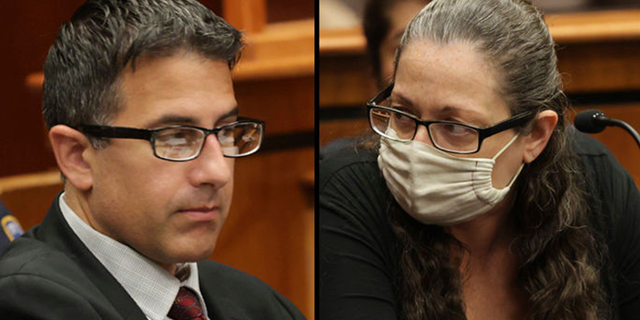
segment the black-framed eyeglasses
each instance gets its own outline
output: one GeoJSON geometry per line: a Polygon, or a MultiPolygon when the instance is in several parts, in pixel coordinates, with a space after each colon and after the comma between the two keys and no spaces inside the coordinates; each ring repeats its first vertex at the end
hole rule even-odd
{"type": "Polygon", "coordinates": [[[516,115],[489,127],[482,128],[450,121],[424,121],[409,113],[381,104],[388,99],[393,89],[392,83],[367,103],[369,122],[372,129],[380,135],[388,139],[405,142],[413,140],[417,132],[419,125],[425,126],[433,146],[442,151],[460,154],[471,154],[480,151],[483,140],[500,132],[517,127],[525,125],[535,116],[536,112],[531,110],[516,115]]]}
{"type": "Polygon", "coordinates": [[[260,120],[239,117],[237,121],[211,129],[185,125],[178,125],[154,129],[147,129],[111,126],[83,125],[78,126],[77,129],[85,134],[98,138],[111,138],[140,139],[150,141],[155,157],[169,161],[187,161],[195,159],[200,155],[207,137],[212,134],[216,136],[221,146],[224,157],[235,158],[247,156],[257,152],[261,145],[264,134],[264,122],[260,120]]]}

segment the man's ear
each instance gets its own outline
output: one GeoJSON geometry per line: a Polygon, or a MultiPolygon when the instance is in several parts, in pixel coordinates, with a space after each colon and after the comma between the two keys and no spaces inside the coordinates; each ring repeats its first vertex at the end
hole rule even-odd
{"type": "Polygon", "coordinates": [[[49,130],[49,138],[57,162],[60,169],[68,181],[76,188],[83,191],[90,189],[92,185],[92,175],[90,163],[87,160],[87,151],[92,153],[93,149],[90,142],[86,136],[78,131],[65,125],[56,125],[49,130]]]}
{"type": "Polygon", "coordinates": [[[524,163],[530,163],[536,159],[545,148],[558,122],[558,115],[555,111],[549,110],[544,110],[538,114],[534,121],[531,133],[526,136],[525,143],[525,152],[523,157],[524,163]]]}

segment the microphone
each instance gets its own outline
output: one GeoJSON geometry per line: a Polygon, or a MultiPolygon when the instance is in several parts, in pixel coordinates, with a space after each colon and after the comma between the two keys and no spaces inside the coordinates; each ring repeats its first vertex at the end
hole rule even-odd
{"type": "Polygon", "coordinates": [[[574,119],[574,124],[577,129],[582,132],[589,133],[599,133],[603,131],[607,127],[605,126],[611,125],[608,119],[603,112],[599,110],[592,109],[583,111],[577,114],[574,119]]]}
{"type": "Polygon", "coordinates": [[[640,147],[640,137],[637,132],[630,125],[623,121],[615,119],[607,118],[603,111],[592,109],[590,110],[586,110],[578,113],[574,119],[574,124],[575,128],[582,132],[589,133],[598,133],[603,131],[608,126],[617,126],[622,128],[632,135],[639,147],[640,147]]]}

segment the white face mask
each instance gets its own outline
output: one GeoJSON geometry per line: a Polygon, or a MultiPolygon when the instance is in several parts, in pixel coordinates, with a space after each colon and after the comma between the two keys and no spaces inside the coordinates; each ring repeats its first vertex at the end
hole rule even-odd
{"type": "Polygon", "coordinates": [[[381,138],[381,145],[378,160],[378,164],[386,181],[387,186],[401,207],[415,219],[425,224],[448,226],[471,220],[477,216],[488,211],[505,198],[524,165],[522,164],[515,175],[504,189],[495,189],[492,184],[492,173],[495,160],[517,139],[517,135],[491,159],[455,157],[426,144],[416,141],[402,142],[381,138]]]}

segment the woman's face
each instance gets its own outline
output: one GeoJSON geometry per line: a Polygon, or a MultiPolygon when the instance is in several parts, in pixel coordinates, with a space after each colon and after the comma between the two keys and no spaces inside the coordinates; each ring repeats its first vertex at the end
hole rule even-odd
{"type": "MultiPolygon", "coordinates": [[[[481,128],[491,126],[511,116],[508,106],[500,93],[500,77],[496,72],[475,49],[470,43],[458,42],[442,45],[429,41],[417,41],[405,47],[398,63],[394,88],[390,98],[393,107],[409,112],[424,120],[438,120],[453,121],[471,125],[481,128]]],[[[507,185],[523,162],[524,144],[520,136],[496,161],[492,177],[493,186],[500,189],[507,185]]],[[[474,154],[455,156],[479,158],[491,158],[517,134],[514,130],[508,130],[485,139],[479,152],[474,154]]],[[[427,130],[424,126],[420,126],[414,140],[431,145],[427,130]]]]}
{"type": "Polygon", "coordinates": [[[420,10],[429,2],[422,0],[409,0],[397,2],[389,11],[388,16],[390,24],[389,31],[383,40],[380,47],[380,56],[381,84],[384,86],[393,75],[393,66],[395,55],[395,51],[399,44],[405,29],[412,18],[420,12],[420,10]]]}

